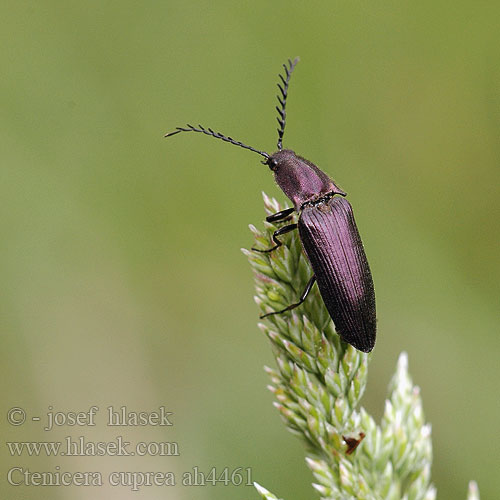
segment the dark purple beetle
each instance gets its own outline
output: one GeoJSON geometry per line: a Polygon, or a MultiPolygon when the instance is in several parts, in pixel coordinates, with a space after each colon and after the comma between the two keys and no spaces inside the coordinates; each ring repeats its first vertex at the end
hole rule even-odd
{"type": "Polygon", "coordinates": [[[298,302],[282,310],[266,314],[262,317],[291,310],[304,302],[313,285],[317,281],[322,298],[341,338],[362,352],[370,352],[374,347],[376,335],[376,319],[374,287],[369,267],[350,204],[345,198],[346,194],[330,178],[311,162],[295,154],[292,150],[282,149],[282,141],[286,118],[285,106],[291,74],[299,58],[284,65],[285,76],[279,75],[282,82],[277,84],[281,95],[277,96],[280,105],[276,107],[278,114],[278,151],[270,155],[200,125],[196,128],[188,124],[186,128],[179,127],[164,137],[171,136],[181,132],[200,132],[255,152],[264,157],[265,162],[273,172],[277,184],[295,206],[266,217],[267,222],[285,221],[295,210],[299,215],[298,222],[281,227],[273,233],[274,246],[266,250],[252,249],[261,252],[270,252],[282,245],[279,236],[298,228],[301,242],[313,270],[313,274],[298,302]]]}

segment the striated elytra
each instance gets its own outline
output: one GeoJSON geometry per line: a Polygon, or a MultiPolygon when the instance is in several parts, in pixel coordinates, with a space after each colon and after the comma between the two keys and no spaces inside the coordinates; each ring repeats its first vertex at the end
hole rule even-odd
{"type": "Polygon", "coordinates": [[[337,186],[332,179],[311,162],[282,147],[286,118],[286,102],[290,78],[298,58],[283,65],[285,74],[280,76],[278,102],[278,151],[270,155],[203,126],[186,125],[164,136],[168,137],[182,132],[200,132],[252,151],[264,157],[264,162],[273,171],[276,182],[294,206],[267,217],[268,222],[286,221],[293,212],[299,213],[298,222],[282,226],[273,233],[273,247],[264,250],[253,248],[257,252],[270,252],[282,245],[278,237],[297,228],[303,248],[312,268],[312,276],[298,302],[282,310],[262,315],[280,314],[295,308],[304,302],[313,285],[317,282],[322,298],[339,334],[343,340],[362,352],[370,352],[374,347],[376,335],[376,313],[373,281],[361,239],[355,222],[351,205],[345,198],[346,193],[337,186]]]}

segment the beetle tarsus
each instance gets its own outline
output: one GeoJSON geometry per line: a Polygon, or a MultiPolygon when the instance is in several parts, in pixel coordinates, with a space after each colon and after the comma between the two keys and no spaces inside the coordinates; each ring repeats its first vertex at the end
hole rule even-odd
{"type": "Polygon", "coordinates": [[[299,299],[299,302],[292,304],[284,309],[283,310],[271,312],[260,316],[260,319],[273,315],[277,314],[281,314],[285,312],[289,311],[301,305],[305,301],[313,286],[316,280],[316,276],[314,274],[308,282],[304,290],[299,299]]]}
{"type": "MultiPolygon", "coordinates": [[[[277,239],[277,237],[287,233],[296,229],[299,226],[295,223],[280,228],[274,232],[272,238],[276,245],[268,249],[259,249],[252,247],[252,250],[263,253],[268,253],[273,251],[280,247],[283,243],[277,239]]],[[[283,212],[278,212],[278,214],[273,214],[276,215],[280,214],[283,212]]]]}

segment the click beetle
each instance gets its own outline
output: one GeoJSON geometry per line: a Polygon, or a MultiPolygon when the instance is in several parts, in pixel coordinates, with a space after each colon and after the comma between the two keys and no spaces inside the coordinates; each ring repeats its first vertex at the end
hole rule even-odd
{"type": "Polygon", "coordinates": [[[293,212],[298,212],[298,222],[286,225],[276,230],[272,237],[274,244],[271,248],[263,250],[252,249],[261,252],[271,252],[282,245],[278,237],[297,228],[304,251],[311,265],[313,274],[298,302],[282,310],[266,314],[262,317],[291,310],[304,302],[312,287],[317,282],[321,296],[340,336],[346,342],[363,352],[370,352],[374,347],[376,335],[376,317],[374,288],[371,274],[361,239],[355,222],[351,205],[345,198],[346,194],[342,189],[313,163],[299,156],[293,151],[282,147],[286,118],[286,102],[290,77],[298,61],[297,58],[283,65],[285,74],[280,76],[277,112],[278,130],[277,152],[271,154],[253,148],[209,128],[187,125],[165,135],[167,137],[183,132],[199,132],[252,151],[264,157],[262,163],[268,166],[274,174],[276,183],[293,203],[293,207],[281,211],[266,218],[268,222],[287,221],[293,212]]]}

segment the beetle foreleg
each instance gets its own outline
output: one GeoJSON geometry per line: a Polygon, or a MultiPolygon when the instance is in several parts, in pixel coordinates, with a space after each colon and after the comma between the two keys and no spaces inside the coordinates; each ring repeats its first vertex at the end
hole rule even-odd
{"type": "Polygon", "coordinates": [[[288,208],[271,215],[266,217],[266,221],[269,222],[275,222],[282,221],[288,219],[291,214],[296,210],[292,207],[293,208],[288,208]]]}
{"type": "Polygon", "coordinates": [[[316,276],[314,274],[308,282],[303,292],[300,297],[299,302],[290,305],[282,310],[269,313],[260,316],[261,319],[276,314],[280,314],[293,309],[301,305],[305,301],[313,286],[316,280],[316,276]]]}
{"type": "Polygon", "coordinates": [[[281,241],[276,238],[281,235],[289,232],[297,228],[297,224],[295,223],[280,228],[274,232],[272,238],[273,240],[276,244],[272,247],[268,249],[263,250],[252,247],[252,250],[263,253],[267,253],[272,251],[278,248],[282,245],[281,241]]]}

